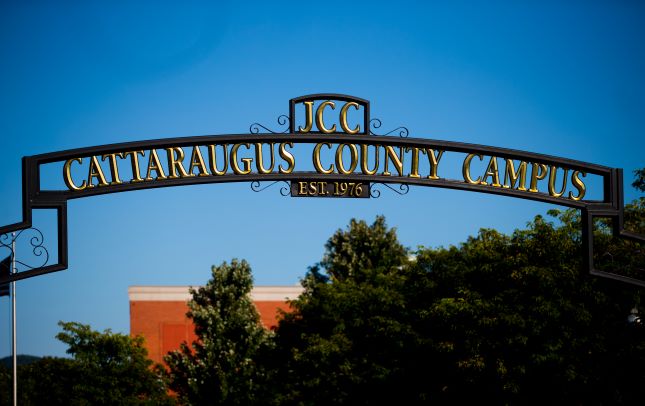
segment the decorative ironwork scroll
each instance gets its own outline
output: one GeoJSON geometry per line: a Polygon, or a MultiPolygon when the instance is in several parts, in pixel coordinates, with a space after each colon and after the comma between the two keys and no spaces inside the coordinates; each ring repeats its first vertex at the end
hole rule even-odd
{"type": "MultiPolygon", "coordinates": [[[[379,182],[372,185],[379,184],[389,189],[395,193],[399,195],[404,195],[408,193],[410,188],[407,184],[395,184],[400,187],[397,188],[390,185],[390,184],[379,182]]],[[[377,188],[372,187],[370,194],[370,197],[375,198],[379,198],[381,195],[381,191],[377,188]]]]}
{"type": "Polygon", "coordinates": [[[17,232],[5,233],[0,236],[0,248],[7,249],[12,257],[15,253],[13,247],[15,242],[19,240],[23,235],[25,233],[33,232],[33,235],[29,239],[29,243],[31,246],[31,255],[36,258],[36,263],[30,263],[26,262],[20,257],[16,256],[15,263],[27,269],[43,268],[49,262],[49,253],[47,249],[44,245],[44,237],[42,232],[37,228],[31,227],[20,230],[17,232]]]}
{"type": "Polygon", "coordinates": [[[290,120],[288,116],[284,115],[280,115],[277,119],[278,124],[281,126],[286,126],[285,130],[279,131],[274,131],[261,124],[256,122],[250,125],[249,130],[251,134],[257,134],[261,133],[260,129],[263,129],[270,133],[275,134],[284,134],[289,132],[289,127],[288,125],[290,120]]]}
{"type": "Polygon", "coordinates": [[[396,128],[386,133],[380,134],[375,133],[372,129],[379,129],[382,125],[381,119],[375,118],[369,121],[370,129],[370,134],[378,136],[388,136],[393,134],[397,132],[400,137],[407,138],[409,135],[409,131],[406,127],[402,126],[396,128]]]}
{"type": "Polygon", "coordinates": [[[274,181],[268,184],[262,185],[261,181],[255,181],[251,182],[251,189],[255,192],[261,192],[265,190],[278,183],[284,183],[285,185],[280,188],[280,194],[283,196],[290,196],[290,184],[285,181],[277,180],[279,181],[274,181]]]}

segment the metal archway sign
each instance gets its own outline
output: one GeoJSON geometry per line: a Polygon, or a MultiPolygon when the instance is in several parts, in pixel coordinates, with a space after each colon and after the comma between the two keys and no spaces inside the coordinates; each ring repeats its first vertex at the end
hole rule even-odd
{"type": "Polygon", "coordinates": [[[10,249],[10,233],[20,233],[32,227],[32,211],[39,209],[54,209],[57,214],[57,263],[49,265],[41,234],[31,239],[35,255],[46,254],[43,265],[0,277],[0,284],[66,269],[68,265],[67,242],[67,200],[90,196],[152,188],[211,183],[249,182],[255,192],[280,182],[285,182],[280,193],[294,197],[360,198],[378,197],[381,193],[375,185],[382,185],[399,194],[406,194],[410,185],[446,188],[502,195],[545,202],[581,210],[584,266],[589,273],[645,287],[645,281],[595,269],[593,258],[593,218],[612,219],[613,235],[645,243],[645,236],[627,232],[623,226],[624,203],[622,170],[568,159],[496,147],[409,137],[407,128],[400,127],[383,134],[376,134],[382,121],[370,118],[370,103],[366,100],[342,94],[313,94],[289,100],[289,114],[277,118],[282,131],[275,131],[255,122],[247,134],[217,135],[140,141],[76,149],[24,157],[22,161],[22,222],[0,227],[0,246],[10,249]],[[41,168],[52,165],[62,165],[62,182],[66,188],[42,188],[41,168]],[[587,176],[597,176],[602,182],[602,198],[588,199],[587,176]],[[448,155],[457,160],[461,176],[452,178],[441,176],[449,171],[448,155]],[[296,153],[295,147],[308,146],[311,154],[296,153]]]}

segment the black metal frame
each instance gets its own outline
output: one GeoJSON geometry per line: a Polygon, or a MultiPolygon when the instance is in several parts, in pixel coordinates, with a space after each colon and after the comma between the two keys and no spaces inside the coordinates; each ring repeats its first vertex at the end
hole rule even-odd
{"type": "Polygon", "coordinates": [[[22,222],[0,227],[0,235],[32,227],[32,211],[36,209],[55,209],[57,214],[58,263],[37,268],[0,278],[0,284],[62,270],[68,268],[67,211],[67,200],[97,195],[153,188],[210,183],[251,182],[259,186],[259,181],[352,181],[391,184],[400,184],[402,190],[410,185],[436,187],[488,193],[533,200],[580,209],[582,222],[582,237],[585,268],[592,274],[645,287],[645,281],[596,270],[593,261],[593,218],[612,218],[614,235],[645,243],[645,237],[625,230],[623,226],[624,199],[622,170],[568,159],[516,150],[456,142],[427,139],[369,135],[370,111],[368,101],[345,95],[320,94],[300,97],[290,101],[289,133],[258,133],[188,137],[122,143],[75,149],[26,157],[22,159],[23,195],[22,222]],[[40,166],[63,161],[74,158],[108,154],[126,151],[198,146],[215,144],[257,143],[274,143],[289,142],[313,144],[323,142],[335,144],[347,143],[425,148],[463,153],[472,153],[556,166],[601,176],[603,181],[603,200],[576,200],[553,197],[544,193],[530,193],[511,189],[477,185],[450,179],[431,179],[359,174],[345,175],[333,174],[329,175],[306,171],[283,174],[279,173],[238,175],[230,174],[219,176],[195,177],[159,180],[152,182],[126,183],[77,191],[61,190],[40,190],[40,166]],[[355,101],[364,107],[365,132],[357,135],[312,133],[295,133],[295,105],[301,101],[322,99],[355,101]]]}

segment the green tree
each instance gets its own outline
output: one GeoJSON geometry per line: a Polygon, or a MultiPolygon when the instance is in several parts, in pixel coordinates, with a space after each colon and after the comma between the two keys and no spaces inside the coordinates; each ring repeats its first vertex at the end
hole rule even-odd
{"type": "Polygon", "coordinates": [[[194,323],[197,340],[191,344],[182,343],[180,350],[169,353],[165,358],[169,370],[170,388],[178,393],[181,400],[187,404],[204,405],[208,404],[235,405],[245,405],[260,401],[258,396],[263,380],[263,373],[256,360],[257,353],[270,343],[269,338],[270,333],[261,326],[258,313],[249,296],[252,288],[251,268],[245,260],[239,261],[233,259],[229,265],[225,262],[219,266],[212,266],[212,277],[205,286],[196,290],[191,289],[192,299],[188,302],[189,309],[188,315],[194,323]]]}
{"type": "Polygon", "coordinates": [[[0,405],[7,405],[11,404],[12,388],[12,382],[11,371],[6,367],[0,363],[0,405]]]}
{"type": "Polygon", "coordinates": [[[351,220],[348,230],[338,230],[325,245],[326,250],[322,261],[310,269],[303,282],[306,291],[292,303],[293,312],[284,315],[276,332],[276,345],[272,383],[279,388],[274,398],[277,403],[350,404],[382,403],[393,392],[402,402],[417,396],[406,391],[410,357],[419,339],[409,322],[408,298],[406,293],[408,258],[407,251],[398,241],[395,230],[387,228],[384,217],[378,216],[371,226],[363,221],[351,220]]]}
{"type": "Polygon", "coordinates": [[[93,331],[90,326],[75,322],[59,322],[63,330],[56,337],[68,345],[67,353],[73,356],[74,365],[76,376],[80,377],[71,388],[70,404],[102,405],[125,404],[172,404],[172,399],[167,396],[165,385],[159,373],[153,371],[153,363],[147,356],[147,351],[144,346],[144,340],[142,336],[133,337],[119,333],[114,333],[108,329],[103,332],[93,331]]]}
{"type": "MultiPolygon", "coordinates": [[[[82,404],[73,391],[74,386],[83,379],[81,372],[73,359],[52,357],[45,357],[33,363],[18,366],[18,404],[23,405],[59,405],[82,404]]],[[[11,386],[7,385],[7,394],[2,405],[9,405],[12,392],[11,386]]]]}
{"type": "MultiPolygon", "coordinates": [[[[419,249],[415,261],[409,261],[393,230],[388,230],[380,216],[371,227],[361,221],[351,221],[348,231],[338,231],[327,243],[323,261],[311,268],[303,282],[305,293],[292,303],[295,312],[285,314],[276,331],[276,347],[273,354],[274,384],[279,385],[276,404],[372,404],[394,399],[402,404],[479,402],[537,404],[558,402],[569,403],[633,404],[645,398],[645,331],[625,322],[630,309],[640,305],[640,289],[618,282],[591,276],[583,269],[579,213],[573,210],[549,211],[552,221],[538,216],[525,228],[506,235],[486,228],[457,247],[419,249]]],[[[608,271],[644,278],[645,251],[637,243],[611,238],[609,225],[598,221],[595,233],[597,262],[608,271]]],[[[645,198],[626,206],[625,228],[645,235],[645,198]]]]}
{"type": "Polygon", "coordinates": [[[634,171],[635,179],[633,183],[632,184],[633,187],[640,191],[645,192],[645,168],[641,168],[634,171]]]}
{"type": "MultiPolygon", "coordinates": [[[[89,326],[73,322],[59,322],[63,330],[56,337],[70,346],[67,351],[74,358],[45,357],[31,363],[18,366],[18,400],[20,405],[167,405],[175,403],[174,399],[168,396],[166,388],[158,373],[153,370],[141,337],[131,337],[108,330],[101,332],[93,331],[89,326]]],[[[0,365],[0,405],[11,405],[11,375],[9,370],[0,365]]]]}
{"type": "MultiPolygon", "coordinates": [[[[550,211],[559,222],[549,222],[539,216],[524,230],[516,230],[510,237],[491,230],[484,230],[459,247],[422,250],[416,259],[434,283],[421,295],[426,298],[427,318],[435,368],[440,368],[444,374],[435,374],[437,386],[442,388],[440,399],[471,401],[484,397],[500,403],[541,403],[557,401],[568,403],[601,403],[634,402],[644,395],[645,371],[643,335],[625,322],[629,309],[640,302],[638,288],[587,275],[582,266],[579,217],[575,211],[550,211]]],[[[645,262],[643,252],[623,250],[624,262],[645,262]]],[[[629,205],[626,218],[634,218],[637,210],[643,215],[643,205],[629,205]]],[[[598,251],[618,248],[607,244],[598,251]]],[[[597,230],[597,237],[603,237],[603,230],[597,230]]]]}
{"type": "Polygon", "coordinates": [[[394,229],[388,229],[384,216],[377,216],[373,224],[369,225],[364,221],[350,220],[349,228],[345,231],[338,229],[325,245],[325,252],[322,260],[316,267],[323,268],[330,278],[341,281],[346,280],[362,281],[369,277],[376,269],[386,273],[398,270],[402,264],[406,263],[408,252],[399,242],[394,229]]]}

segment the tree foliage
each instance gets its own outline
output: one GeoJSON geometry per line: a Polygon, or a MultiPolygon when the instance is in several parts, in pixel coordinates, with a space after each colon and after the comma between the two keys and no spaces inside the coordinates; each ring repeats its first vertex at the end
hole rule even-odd
{"type": "MultiPolygon", "coordinates": [[[[166,387],[159,374],[153,370],[153,362],[148,359],[147,354],[142,337],[133,337],[108,330],[101,332],[92,330],[90,326],[74,322],[59,322],[62,330],[56,337],[69,346],[67,352],[72,358],[62,358],[46,357],[32,363],[18,367],[19,397],[19,405],[152,405],[175,404],[174,400],[167,395],[166,387]]],[[[0,372],[3,383],[3,397],[0,404],[10,404],[11,391],[9,371],[0,372]]]]}
{"type": "MultiPolygon", "coordinates": [[[[72,359],[49,357],[44,357],[32,363],[18,366],[18,404],[23,405],[56,405],[83,404],[79,402],[74,402],[75,398],[73,388],[76,383],[81,381],[83,377],[72,359]]],[[[0,400],[0,405],[12,405],[12,381],[11,370],[0,366],[0,392],[3,396],[0,400]]]]}
{"type": "Polygon", "coordinates": [[[338,229],[325,245],[325,253],[321,262],[316,267],[322,267],[331,278],[336,281],[352,280],[361,282],[372,275],[374,270],[387,273],[397,269],[406,261],[408,252],[398,241],[395,229],[388,229],[383,216],[378,216],[372,225],[367,225],[365,221],[350,220],[349,229],[345,231],[338,229]]]}
{"type": "Polygon", "coordinates": [[[247,405],[257,400],[262,374],[256,363],[256,354],[269,344],[269,333],[261,326],[259,316],[249,296],[252,286],[251,268],[246,261],[233,260],[230,264],[225,263],[212,267],[212,277],[205,286],[196,290],[191,289],[192,298],[189,302],[189,316],[194,324],[198,340],[190,344],[184,342],[179,350],[169,353],[165,358],[169,370],[170,388],[178,393],[181,400],[187,404],[203,405],[208,404],[235,405],[247,405]]]}
{"type": "MultiPolygon", "coordinates": [[[[483,396],[504,403],[534,403],[560,401],[567,403],[602,403],[632,402],[645,394],[642,389],[645,382],[645,348],[641,343],[644,335],[625,322],[629,310],[640,302],[638,289],[605,279],[597,279],[587,274],[582,267],[579,219],[574,211],[550,211],[560,221],[550,222],[539,216],[524,229],[507,236],[492,230],[484,230],[459,247],[422,250],[417,258],[418,266],[425,270],[433,283],[422,295],[426,298],[427,322],[432,329],[428,336],[432,341],[432,361],[444,372],[434,377],[441,390],[440,398],[465,401],[483,396]]],[[[633,250],[625,253],[624,262],[645,262],[644,253],[633,250]]],[[[603,246],[597,250],[620,249],[615,246],[603,246]]],[[[642,210],[642,206],[627,208],[642,210]]]]}
{"type": "Polygon", "coordinates": [[[633,187],[640,191],[645,192],[645,168],[641,168],[634,171],[635,179],[632,184],[633,187]]]}
{"type": "Polygon", "coordinates": [[[285,314],[276,331],[275,374],[272,384],[280,388],[274,399],[281,403],[350,404],[380,403],[388,393],[395,392],[404,401],[403,389],[410,374],[411,350],[420,338],[411,326],[407,290],[407,251],[398,241],[394,229],[387,229],[384,217],[377,217],[373,224],[352,220],[347,230],[339,230],[327,241],[325,255],[320,263],[311,268],[303,283],[305,291],[298,299],[292,302],[293,312],[285,314]]]}
{"type": "MultiPolygon", "coordinates": [[[[327,244],[323,261],[311,268],[303,283],[306,292],[293,303],[294,312],[286,315],[277,328],[273,384],[279,386],[276,403],[293,404],[372,404],[391,399],[410,404],[432,401],[451,403],[487,400],[497,403],[633,403],[645,395],[645,344],[643,331],[625,323],[629,310],[640,303],[639,289],[586,274],[582,266],[580,220],[577,211],[550,211],[551,222],[539,215],[526,228],[507,235],[486,228],[459,246],[419,249],[415,261],[409,261],[393,230],[388,230],[381,216],[370,226],[361,221],[352,221],[348,230],[335,233],[327,244]]],[[[613,272],[643,272],[645,253],[636,243],[614,240],[605,225],[599,222],[596,233],[598,263],[610,253],[612,260],[604,265],[613,272]]],[[[645,213],[644,198],[626,207],[625,219],[628,230],[645,234],[645,213]]]]}
{"type": "Polygon", "coordinates": [[[168,401],[165,385],[158,374],[153,371],[153,363],[147,356],[143,336],[132,337],[119,333],[113,333],[110,329],[100,332],[92,330],[90,326],[75,322],[59,322],[63,330],[56,337],[68,346],[67,353],[72,355],[79,372],[82,377],[73,388],[75,395],[84,404],[98,405],[127,404],[156,404],[168,401]]]}

